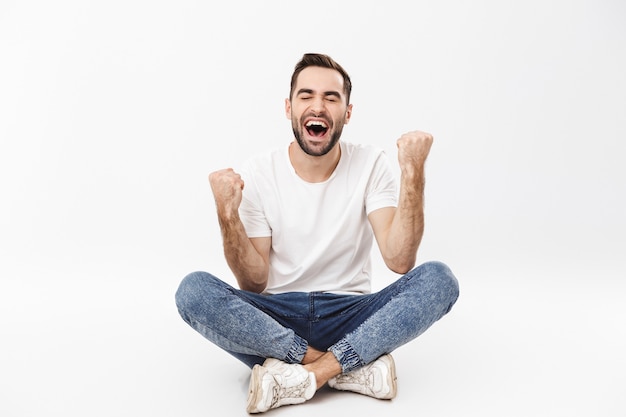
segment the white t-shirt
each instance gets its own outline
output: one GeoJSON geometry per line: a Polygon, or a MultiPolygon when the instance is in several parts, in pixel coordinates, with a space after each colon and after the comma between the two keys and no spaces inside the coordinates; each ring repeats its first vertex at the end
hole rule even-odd
{"type": "Polygon", "coordinates": [[[397,206],[397,184],[384,151],[373,147],[340,141],[341,151],[340,161],[328,180],[321,183],[308,183],[297,175],[289,159],[288,147],[281,148],[249,160],[240,173],[245,183],[240,211],[240,215],[248,237],[271,237],[269,281],[265,293],[271,294],[295,291],[308,292],[317,291],[339,293],[371,293],[371,266],[370,255],[373,242],[373,233],[366,215],[382,207],[397,206]]]}

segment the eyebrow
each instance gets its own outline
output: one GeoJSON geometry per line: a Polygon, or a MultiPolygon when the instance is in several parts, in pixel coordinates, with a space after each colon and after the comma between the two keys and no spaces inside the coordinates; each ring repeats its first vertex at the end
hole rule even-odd
{"type": "MultiPolygon", "coordinates": [[[[341,99],[341,96],[339,92],[335,91],[327,91],[322,94],[325,96],[334,96],[340,99],[341,99]]],[[[296,94],[296,95],[305,94],[314,94],[314,91],[311,89],[301,88],[303,89],[298,90],[296,94]]]]}

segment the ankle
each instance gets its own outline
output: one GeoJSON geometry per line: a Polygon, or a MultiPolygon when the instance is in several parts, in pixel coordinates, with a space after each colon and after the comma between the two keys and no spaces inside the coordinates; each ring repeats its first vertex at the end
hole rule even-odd
{"type": "Polygon", "coordinates": [[[301,362],[302,365],[307,365],[312,363],[316,361],[326,353],[322,352],[314,348],[310,347],[308,347],[303,358],[301,362]]]}
{"type": "Polygon", "coordinates": [[[306,370],[313,373],[315,375],[318,389],[325,385],[329,379],[341,374],[342,370],[341,366],[335,357],[331,352],[327,352],[311,363],[303,365],[306,370]]]}

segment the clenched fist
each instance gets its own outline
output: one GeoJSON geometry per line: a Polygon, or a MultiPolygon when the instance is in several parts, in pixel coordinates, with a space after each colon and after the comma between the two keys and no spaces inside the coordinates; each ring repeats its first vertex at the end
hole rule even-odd
{"type": "Polygon", "coordinates": [[[236,212],[238,209],[242,199],[242,191],[244,187],[244,182],[239,174],[232,169],[230,168],[216,171],[209,175],[209,180],[216,204],[219,212],[226,214],[236,212]]]}
{"type": "Polygon", "coordinates": [[[417,131],[412,131],[402,135],[397,141],[398,153],[398,160],[401,169],[414,168],[422,168],[429,153],[433,140],[433,136],[428,133],[417,131]]]}

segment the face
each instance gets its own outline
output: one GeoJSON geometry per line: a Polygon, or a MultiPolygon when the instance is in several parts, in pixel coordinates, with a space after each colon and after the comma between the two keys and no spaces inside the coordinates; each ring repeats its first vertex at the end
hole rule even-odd
{"type": "Polygon", "coordinates": [[[292,122],[292,128],[297,142],[303,151],[312,156],[322,156],[328,153],[339,140],[344,124],[347,124],[351,116],[352,106],[347,104],[343,88],[343,78],[339,72],[332,69],[320,67],[307,67],[299,73],[291,99],[286,99],[286,115],[292,122]]]}

